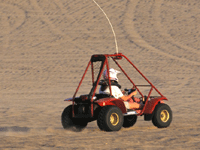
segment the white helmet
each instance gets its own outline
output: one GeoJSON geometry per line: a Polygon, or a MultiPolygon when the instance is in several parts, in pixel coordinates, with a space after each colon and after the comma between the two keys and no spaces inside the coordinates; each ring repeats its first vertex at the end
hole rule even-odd
{"type": "MultiPolygon", "coordinates": [[[[119,71],[118,71],[112,68],[110,68],[109,71],[110,80],[118,81],[117,74],[121,72],[119,71]]],[[[103,77],[105,80],[109,78],[108,77],[107,70],[105,70],[103,74],[103,77]]]]}

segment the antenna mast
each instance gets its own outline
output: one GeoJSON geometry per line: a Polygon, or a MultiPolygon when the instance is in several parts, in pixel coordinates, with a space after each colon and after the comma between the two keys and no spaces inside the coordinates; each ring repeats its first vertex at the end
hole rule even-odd
{"type": "Polygon", "coordinates": [[[116,52],[118,55],[118,46],[115,32],[113,27],[108,17],[104,11],[100,6],[95,0],[92,1],[99,7],[99,8],[103,13],[107,19],[110,25],[114,36],[116,48],[116,52]]]}

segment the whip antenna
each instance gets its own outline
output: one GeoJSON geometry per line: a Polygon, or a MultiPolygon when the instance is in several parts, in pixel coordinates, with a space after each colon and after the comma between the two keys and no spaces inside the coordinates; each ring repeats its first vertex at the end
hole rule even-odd
{"type": "Polygon", "coordinates": [[[114,29],[108,17],[104,11],[100,6],[95,0],[93,0],[93,1],[99,8],[104,14],[106,17],[110,25],[114,36],[116,48],[116,52],[118,55],[118,48],[116,36],[114,29]]]}

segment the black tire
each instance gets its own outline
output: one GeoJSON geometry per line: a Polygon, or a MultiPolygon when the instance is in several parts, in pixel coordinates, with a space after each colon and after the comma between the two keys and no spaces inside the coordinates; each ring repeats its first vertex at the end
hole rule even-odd
{"type": "Polygon", "coordinates": [[[128,128],[128,127],[132,127],[136,122],[137,120],[137,116],[135,115],[128,115],[130,116],[125,116],[124,119],[123,127],[128,128]]]}
{"type": "MultiPolygon", "coordinates": [[[[88,121],[84,119],[74,118],[72,118],[72,105],[69,105],[69,106],[65,108],[61,116],[61,122],[64,129],[70,130],[78,132],[82,131],[87,125],[88,123],[88,121]]],[[[76,110],[76,106],[74,106],[75,108],[76,110]]]]}
{"type": "Polygon", "coordinates": [[[115,106],[106,106],[104,107],[103,107],[99,113],[97,121],[97,124],[100,129],[106,131],[119,131],[121,128],[123,124],[123,115],[121,109],[115,106]]]}
{"type": "Polygon", "coordinates": [[[172,120],[172,112],[170,108],[167,104],[158,104],[155,108],[153,117],[152,119],[152,123],[159,128],[165,128],[169,126],[172,120]]]}

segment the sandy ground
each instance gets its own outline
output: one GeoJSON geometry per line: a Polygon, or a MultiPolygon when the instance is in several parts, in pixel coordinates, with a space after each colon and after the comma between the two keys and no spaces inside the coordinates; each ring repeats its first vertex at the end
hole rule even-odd
{"type": "Polygon", "coordinates": [[[78,132],[67,131],[62,128],[60,117],[63,110],[70,103],[62,101],[72,96],[79,82],[83,72],[92,54],[99,53],[115,53],[115,45],[111,29],[105,17],[92,0],[0,0],[0,112],[0,149],[49,149],[81,149],[130,150],[135,149],[162,150],[175,149],[175,150],[186,149],[195,150],[200,149],[200,106],[199,102],[200,88],[200,8],[200,2],[195,0],[128,0],[124,1],[120,0],[97,0],[109,17],[113,25],[117,36],[119,51],[127,56],[169,100],[167,103],[171,108],[173,112],[173,121],[169,128],[163,129],[159,129],[153,126],[152,122],[145,122],[141,116],[133,127],[127,129],[123,128],[117,132],[108,132],[100,131],[96,122],[90,122],[83,132],[78,132]]]}

